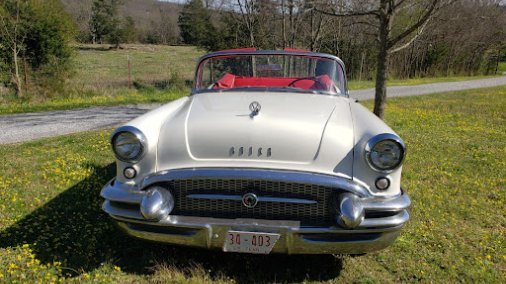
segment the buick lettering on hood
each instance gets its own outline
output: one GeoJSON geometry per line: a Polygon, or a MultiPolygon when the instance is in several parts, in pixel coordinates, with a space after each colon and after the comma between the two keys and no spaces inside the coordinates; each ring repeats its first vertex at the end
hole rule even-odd
{"type": "Polygon", "coordinates": [[[242,253],[333,254],[359,254],[383,249],[393,243],[409,218],[410,199],[401,186],[401,171],[406,149],[400,137],[380,119],[349,97],[343,62],[335,56],[299,50],[263,51],[248,48],[222,51],[207,54],[198,60],[192,93],[188,96],[166,104],[119,127],[111,135],[112,148],[117,160],[117,176],[105,185],[100,195],[104,198],[103,209],[125,232],[134,237],[152,241],[242,253]]]}

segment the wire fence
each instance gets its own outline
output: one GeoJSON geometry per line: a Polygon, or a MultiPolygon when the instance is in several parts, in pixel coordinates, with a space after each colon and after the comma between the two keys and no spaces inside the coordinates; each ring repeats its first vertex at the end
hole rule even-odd
{"type": "Polygon", "coordinates": [[[133,88],[139,85],[146,85],[161,89],[175,87],[188,86],[192,84],[196,60],[201,54],[192,47],[172,47],[156,46],[152,47],[144,46],[130,46],[126,49],[122,50],[103,51],[80,49],[75,61],[75,75],[72,81],[77,84],[86,88],[133,88]]]}

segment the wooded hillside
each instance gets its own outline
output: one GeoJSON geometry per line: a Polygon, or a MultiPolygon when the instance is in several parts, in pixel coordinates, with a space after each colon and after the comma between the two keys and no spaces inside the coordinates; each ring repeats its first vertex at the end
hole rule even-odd
{"type": "MultiPolygon", "coordinates": [[[[120,19],[133,18],[135,25],[135,36],[132,41],[144,43],[177,44],[180,43],[179,38],[178,17],[182,9],[182,5],[169,2],[152,0],[124,0],[118,2],[118,14],[120,19]]],[[[89,23],[92,17],[92,8],[94,0],[60,0],[66,9],[73,18],[79,31],[78,40],[82,42],[90,42],[92,41],[89,23]]]]}
{"type": "MultiPolygon", "coordinates": [[[[331,53],[340,56],[347,63],[348,73],[351,78],[364,80],[373,79],[376,68],[377,28],[378,23],[365,14],[355,13],[373,8],[380,1],[364,0],[359,1],[337,0],[206,0],[200,5],[209,15],[208,19],[192,20],[189,25],[200,25],[209,39],[188,40],[181,36],[179,18],[184,5],[164,1],[146,0],[104,0],[117,3],[118,17],[121,22],[130,17],[135,24],[135,31],[128,31],[129,37],[125,42],[202,45],[206,49],[214,49],[251,46],[264,49],[277,49],[287,47],[301,48],[331,53]],[[340,17],[332,16],[345,13],[340,17]]],[[[426,76],[446,76],[460,74],[470,75],[495,73],[499,62],[505,59],[506,47],[506,6],[502,5],[500,0],[439,0],[422,0],[418,1],[397,1],[399,5],[392,23],[391,30],[394,34],[419,18],[424,9],[433,2],[439,4],[426,23],[415,30],[397,45],[406,47],[396,49],[390,61],[390,75],[400,78],[426,76]]],[[[92,16],[92,7],[94,0],[61,0],[75,21],[79,31],[78,40],[87,43],[93,42],[89,23],[92,16]]]]}

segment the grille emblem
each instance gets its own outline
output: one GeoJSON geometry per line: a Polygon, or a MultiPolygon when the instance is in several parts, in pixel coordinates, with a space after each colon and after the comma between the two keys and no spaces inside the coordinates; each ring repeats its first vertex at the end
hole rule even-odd
{"type": "Polygon", "coordinates": [[[253,193],[246,193],[242,198],[242,203],[245,207],[249,208],[253,208],[257,205],[258,201],[258,197],[253,193]]]}
{"type": "Polygon", "coordinates": [[[261,106],[259,102],[255,101],[253,101],[249,106],[249,108],[251,112],[250,116],[253,117],[257,115],[258,115],[259,111],[261,110],[261,106]]]}

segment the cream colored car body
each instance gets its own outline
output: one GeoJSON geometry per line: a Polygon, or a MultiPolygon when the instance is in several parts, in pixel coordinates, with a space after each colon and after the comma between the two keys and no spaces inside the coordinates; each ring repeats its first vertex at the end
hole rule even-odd
{"type": "MultiPolygon", "coordinates": [[[[134,162],[117,161],[117,177],[104,186],[101,194],[105,200],[103,208],[128,234],[138,238],[167,243],[228,250],[223,244],[228,233],[235,231],[270,233],[282,237],[269,251],[284,253],[362,253],[382,249],[392,243],[409,217],[406,209],[410,206],[409,196],[401,189],[401,166],[389,171],[379,171],[372,168],[366,158],[366,148],[371,139],[385,134],[397,139],[396,132],[345,93],[332,95],[311,93],[264,91],[230,91],[224,92],[198,92],[166,104],[123,125],[114,132],[133,131],[142,139],[144,150],[142,158],[134,162]],[[304,198],[286,199],[276,193],[276,187],[268,189],[275,195],[274,206],[290,206],[294,203],[304,206],[325,201],[323,214],[336,214],[333,224],[310,224],[295,220],[247,218],[231,216],[224,217],[170,214],[179,198],[197,198],[219,202],[242,202],[247,208],[244,197],[261,189],[249,187],[243,189],[242,196],[214,194],[178,196],[170,184],[175,180],[189,181],[196,179],[213,180],[214,172],[218,181],[237,179],[248,180],[252,183],[257,179],[289,186],[306,186],[306,193],[315,190],[332,190],[331,195],[317,201],[304,198]],[[379,190],[374,183],[380,178],[390,181],[387,189],[379,190]],[[136,170],[135,178],[126,178],[124,172],[128,167],[136,170]],[[250,106],[254,101],[262,107],[258,113],[252,113],[250,106]]],[[[273,196],[258,196],[258,202],[267,200],[273,196]]],[[[329,55],[322,55],[335,60],[342,65],[341,61],[329,55]]],[[[251,209],[241,208],[243,213],[251,209]]],[[[215,53],[220,56],[229,52],[215,53]]]]}
{"type": "MultiPolygon", "coordinates": [[[[387,175],[391,181],[391,187],[385,191],[378,191],[372,186],[377,178],[386,175],[372,170],[367,164],[364,151],[365,145],[370,138],[381,133],[396,133],[383,122],[354,100],[347,97],[316,94],[229,92],[227,93],[202,93],[179,99],[141,116],[124,125],[138,128],[146,135],[148,147],[146,155],[143,160],[134,166],[139,174],[130,183],[139,184],[145,176],[157,172],[174,169],[210,167],[226,167],[277,169],[313,172],[349,178],[364,185],[372,195],[383,196],[394,196],[401,193],[400,180],[402,166],[387,175]],[[250,117],[249,104],[256,100],[263,106],[258,116],[250,117]],[[232,147],[246,151],[252,146],[255,154],[239,156],[229,154],[232,147]],[[257,155],[259,147],[266,152],[269,147],[272,153],[270,157],[257,155]]],[[[118,172],[117,179],[122,182],[127,182],[122,174],[123,169],[131,164],[118,161],[118,172]]]]}

